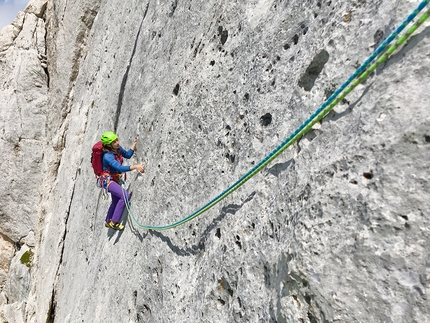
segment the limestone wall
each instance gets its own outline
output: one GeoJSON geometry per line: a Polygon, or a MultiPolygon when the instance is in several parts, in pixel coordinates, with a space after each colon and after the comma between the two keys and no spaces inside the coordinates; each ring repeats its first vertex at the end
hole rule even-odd
{"type": "Polygon", "coordinates": [[[45,26],[43,18],[47,2],[35,0],[24,12],[20,12],[12,24],[3,28],[0,32],[0,120],[1,128],[0,141],[1,167],[3,182],[0,199],[0,318],[9,322],[22,322],[30,289],[30,270],[32,265],[35,243],[35,236],[38,231],[38,208],[41,198],[39,192],[40,185],[44,178],[43,165],[46,136],[46,116],[48,112],[48,76],[46,59],[45,26]]]}
{"type": "MultiPolygon", "coordinates": [[[[396,26],[418,5],[419,1],[284,1],[264,0],[243,2],[215,1],[63,1],[48,2],[44,14],[47,64],[38,62],[45,84],[35,92],[44,93],[43,120],[29,118],[43,128],[24,124],[22,133],[35,139],[42,133],[40,172],[27,177],[39,184],[29,186],[41,197],[24,206],[35,217],[20,222],[24,232],[36,231],[34,247],[22,242],[10,260],[11,266],[30,249],[34,254],[31,267],[15,265],[14,277],[24,276],[24,289],[14,289],[14,297],[2,300],[3,317],[10,322],[426,322],[428,315],[428,247],[430,115],[428,107],[430,71],[430,24],[422,25],[410,41],[333,110],[320,124],[232,195],[193,221],[171,230],[159,232],[140,230],[124,215],[125,230],[119,233],[104,227],[104,218],[110,202],[101,200],[90,165],[91,147],[105,130],[116,131],[126,149],[138,135],[138,148],[130,163],[144,162],[146,174],[129,173],[127,187],[132,194],[132,210],[141,223],[159,225],[171,223],[183,218],[226,189],[276,147],[341,85],[396,26]]],[[[20,203],[14,199],[0,208],[4,250],[11,250],[21,237],[5,231],[20,203]]],[[[1,150],[20,141],[4,130],[1,150]]],[[[13,158],[7,160],[11,174],[18,174],[19,165],[13,158]]],[[[12,275],[1,265],[6,282],[12,275]]],[[[2,118],[14,113],[10,107],[2,118]]],[[[18,196],[23,190],[22,184],[16,191],[18,196]]],[[[25,153],[27,159],[38,154],[25,153]]],[[[7,192],[2,201],[12,198],[7,192]]]]}

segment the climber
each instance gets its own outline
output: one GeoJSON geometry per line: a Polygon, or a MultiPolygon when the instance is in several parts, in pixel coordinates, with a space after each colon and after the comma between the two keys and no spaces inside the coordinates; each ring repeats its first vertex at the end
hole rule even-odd
{"type": "Polygon", "coordinates": [[[104,187],[111,193],[112,202],[106,215],[105,226],[117,230],[121,230],[125,227],[120,222],[120,220],[126,205],[126,200],[130,197],[128,193],[122,186],[124,182],[122,173],[127,172],[132,170],[136,170],[141,173],[144,173],[143,163],[130,166],[122,166],[123,157],[128,159],[131,158],[135,150],[137,142],[137,138],[135,138],[129,150],[127,151],[122,147],[120,145],[117,135],[113,132],[105,132],[101,137],[101,142],[103,145],[103,155],[102,159],[103,171],[101,176],[102,178],[104,187]]]}

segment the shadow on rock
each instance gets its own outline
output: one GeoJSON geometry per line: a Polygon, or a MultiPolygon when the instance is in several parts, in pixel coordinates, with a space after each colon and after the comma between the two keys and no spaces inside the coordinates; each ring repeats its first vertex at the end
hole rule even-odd
{"type": "MultiPolygon", "coordinates": [[[[222,208],[221,212],[217,218],[215,218],[212,222],[205,230],[202,234],[197,244],[187,248],[182,248],[173,244],[170,238],[164,235],[160,232],[151,230],[148,233],[166,243],[169,248],[176,254],[180,256],[187,256],[196,255],[201,252],[205,250],[205,243],[210,233],[215,229],[219,222],[223,220],[227,214],[235,214],[239,210],[247,203],[251,201],[255,197],[256,192],[254,191],[244,200],[242,204],[230,204],[222,208]]],[[[140,234],[136,234],[139,236],[142,236],[140,234]]],[[[139,238],[141,242],[143,240],[139,238]]]]}
{"type": "Polygon", "coordinates": [[[430,37],[430,25],[423,30],[423,31],[418,34],[411,37],[404,46],[387,61],[378,68],[377,71],[380,71],[394,64],[396,64],[400,61],[406,56],[408,52],[417,46],[424,38],[429,37],[430,37]]]}
{"type": "Polygon", "coordinates": [[[291,159],[283,163],[278,163],[271,167],[267,169],[267,172],[272,175],[276,177],[280,177],[278,176],[283,172],[293,163],[294,163],[294,159],[291,159]]]}

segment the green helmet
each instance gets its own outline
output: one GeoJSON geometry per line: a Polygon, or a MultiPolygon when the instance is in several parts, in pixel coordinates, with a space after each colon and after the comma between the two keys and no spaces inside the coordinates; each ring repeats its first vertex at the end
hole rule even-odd
{"type": "Polygon", "coordinates": [[[101,137],[101,141],[103,145],[108,145],[110,144],[118,138],[118,136],[113,132],[104,132],[101,137]]]}

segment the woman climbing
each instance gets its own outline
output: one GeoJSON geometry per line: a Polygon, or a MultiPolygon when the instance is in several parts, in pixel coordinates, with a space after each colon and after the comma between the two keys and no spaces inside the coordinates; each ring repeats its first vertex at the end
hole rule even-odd
{"type": "Polygon", "coordinates": [[[130,166],[122,166],[123,158],[131,158],[136,147],[137,139],[135,138],[129,150],[127,151],[122,147],[120,145],[117,135],[113,132],[105,132],[101,137],[101,141],[103,145],[103,153],[102,164],[103,168],[102,177],[105,188],[111,193],[112,202],[106,215],[105,226],[117,230],[121,230],[125,227],[120,222],[126,203],[126,199],[128,200],[130,197],[127,191],[121,186],[123,183],[122,173],[134,170],[144,173],[143,163],[130,166]]]}

